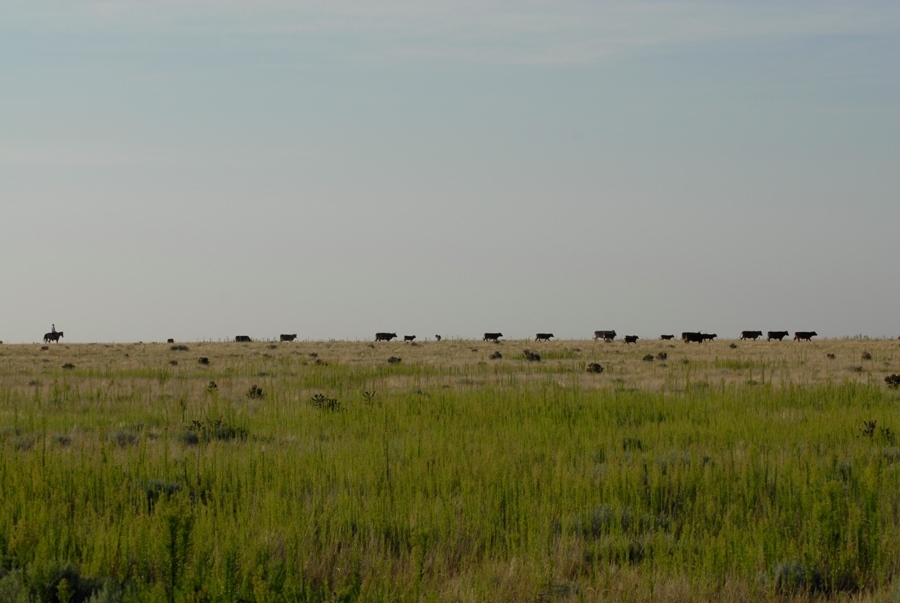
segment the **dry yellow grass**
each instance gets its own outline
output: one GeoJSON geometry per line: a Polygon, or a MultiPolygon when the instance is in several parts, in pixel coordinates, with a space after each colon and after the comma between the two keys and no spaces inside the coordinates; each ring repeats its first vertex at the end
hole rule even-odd
{"type": "Polygon", "coordinates": [[[557,380],[562,385],[571,385],[574,378],[581,387],[638,389],[654,391],[679,390],[697,383],[730,384],[791,383],[804,386],[847,381],[859,383],[881,382],[886,375],[900,372],[900,340],[834,340],[824,339],[811,342],[722,340],[700,344],[685,344],[679,341],[640,340],[635,344],[597,342],[590,340],[565,340],[546,342],[511,340],[494,343],[471,340],[451,340],[410,343],[397,342],[299,341],[287,343],[260,342],[246,343],[181,343],[87,344],[5,345],[0,348],[0,361],[6,365],[6,385],[27,386],[37,370],[50,373],[68,363],[99,377],[103,372],[132,371],[135,377],[202,379],[207,372],[223,373],[252,382],[258,376],[276,376],[287,360],[304,364],[324,363],[358,368],[386,366],[390,357],[400,358],[403,368],[390,381],[405,388],[410,380],[425,379],[456,387],[500,380],[557,380]],[[598,375],[586,372],[588,363],[598,363],[605,369],[598,375]],[[527,350],[542,356],[540,362],[529,362],[523,354],[527,350]],[[198,358],[207,357],[215,370],[207,371],[198,358]],[[423,367],[423,376],[413,375],[415,366],[423,367]],[[176,346],[186,346],[188,350],[176,350],[176,346]],[[453,379],[455,371],[464,376],[453,379]]]}

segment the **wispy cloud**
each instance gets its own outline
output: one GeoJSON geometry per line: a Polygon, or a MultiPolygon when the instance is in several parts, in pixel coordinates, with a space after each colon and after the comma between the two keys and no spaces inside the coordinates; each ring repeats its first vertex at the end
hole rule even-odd
{"type": "Polygon", "coordinates": [[[879,34],[900,30],[900,5],[895,2],[864,3],[828,2],[619,1],[603,2],[576,0],[488,1],[390,0],[303,1],[269,0],[100,0],[73,2],[31,0],[16,2],[6,14],[6,27],[78,33],[102,31],[184,35],[233,35],[273,44],[293,40],[325,44],[329,53],[346,60],[451,60],[505,63],[588,63],[627,53],[663,52],[674,47],[717,41],[769,37],[879,34]]]}

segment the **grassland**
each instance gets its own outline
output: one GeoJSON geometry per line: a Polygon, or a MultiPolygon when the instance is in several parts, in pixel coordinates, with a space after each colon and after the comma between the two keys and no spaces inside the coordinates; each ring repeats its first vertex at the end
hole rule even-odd
{"type": "Polygon", "coordinates": [[[677,342],[509,341],[498,344],[448,340],[415,344],[346,342],[29,345],[0,345],[0,601],[146,601],[772,601],[793,600],[900,601],[900,392],[885,385],[884,376],[900,372],[900,341],[822,340],[809,343],[719,341],[700,345],[677,342]],[[585,371],[589,363],[602,364],[602,374],[585,371]],[[540,361],[526,360],[525,349],[540,355],[540,361]]]}

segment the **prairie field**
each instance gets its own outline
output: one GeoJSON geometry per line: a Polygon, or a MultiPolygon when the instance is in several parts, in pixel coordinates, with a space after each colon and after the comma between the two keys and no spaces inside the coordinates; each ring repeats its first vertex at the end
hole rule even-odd
{"type": "Polygon", "coordinates": [[[0,602],[256,602],[297,601],[504,602],[648,601],[900,601],[900,390],[884,379],[900,372],[900,340],[822,339],[810,342],[716,341],[693,345],[675,341],[551,341],[296,342],[0,345],[0,602]]]}

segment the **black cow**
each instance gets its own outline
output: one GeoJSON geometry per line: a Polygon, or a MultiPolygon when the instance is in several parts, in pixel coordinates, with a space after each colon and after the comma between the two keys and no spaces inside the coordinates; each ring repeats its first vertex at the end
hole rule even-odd
{"type": "Polygon", "coordinates": [[[58,343],[59,339],[63,337],[63,331],[57,331],[55,332],[49,332],[44,335],[44,343],[54,342],[58,343]]]}
{"type": "Polygon", "coordinates": [[[297,339],[297,334],[280,334],[280,341],[283,342],[291,342],[297,339]]]}
{"type": "Polygon", "coordinates": [[[717,337],[717,334],[713,334],[703,333],[701,335],[701,341],[711,341],[717,337]]]}
{"type": "Polygon", "coordinates": [[[674,334],[664,334],[660,336],[661,341],[662,340],[673,340],[674,338],[674,334]]]}
{"type": "Polygon", "coordinates": [[[411,342],[415,340],[416,336],[414,335],[405,335],[403,339],[404,339],[405,342],[411,342]]]}
{"type": "Polygon", "coordinates": [[[701,343],[704,341],[703,334],[699,332],[682,332],[681,337],[683,342],[686,343],[694,342],[701,343]]]}
{"type": "Polygon", "coordinates": [[[816,335],[818,334],[814,331],[805,332],[807,331],[799,331],[794,333],[794,340],[797,341],[805,340],[806,341],[811,341],[812,337],[818,336],[816,335]]]}
{"type": "Polygon", "coordinates": [[[767,331],[767,341],[771,341],[772,339],[776,339],[781,342],[785,337],[789,335],[789,331],[767,331]]]}
{"type": "Polygon", "coordinates": [[[252,340],[249,336],[243,335],[239,335],[235,337],[235,342],[251,342],[252,340]]]}
{"type": "Polygon", "coordinates": [[[599,330],[594,332],[594,340],[602,339],[608,342],[614,340],[617,334],[615,330],[599,330]]]}
{"type": "Polygon", "coordinates": [[[537,333],[536,336],[535,341],[548,341],[555,336],[551,333],[537,333]]]}
{"type": "Polygon", "coordinates": [[[756,340],[762,336],[762,331],[742,331],[740,339],[742,340],[749,339],[756,340]]]}
{"type": "Polygon", "coordinates": [[[439,342],[440,342],[442,338],[441,335],[437,335],[436,333],[435,337],[436,341],[439,342]]]}
{"type": "Polygon", "coordinates": [[[175,341],[174,338],[169,338],[168,340],[167,338],[167,343],[171,344],[176,342],[175,341]]]}
{"type": "Polygon", "coordinates": [[[497,332],[493,333],[489,333],[485,332],[483,337],[483,341],[488,341],[499,342],[499,340],[504,334],[497,332]]]}
{"type": "Polygon", "coordinates": [[[375,337],[375,341],[389,341],[397,337],[397,333],[378,332],[375,337]]]}
{"type": "Polygon", "coordinates": [[[640,338],[637,336],[632,335],[628,335],[624,337],[624,341],[626,344],[635,343],[640,338]]]}

